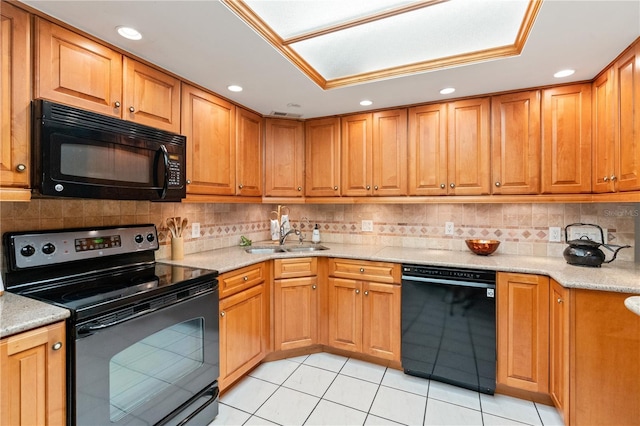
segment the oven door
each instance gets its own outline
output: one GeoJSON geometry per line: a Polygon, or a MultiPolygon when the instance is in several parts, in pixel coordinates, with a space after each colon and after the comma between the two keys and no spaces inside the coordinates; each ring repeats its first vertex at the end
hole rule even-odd
{"type": "MultiPolygon", "coordinates": [[[[118,312],[111,314],[100,330],[78,335],[75,342],[75,401],[72,401],[71,424],[82,425],[152,425],[162,420],[179,409],[189,414],[207,405],[210,414],[207,423],[217,414],[217,381],[219,369],[218,289],[146,314],[134,313],[134,318],[122,321],[118,312]],[[110,319],[116,325],[108,326],[110,319]]],[[[75,330],[80,330],[83,324],[78,324],[75,330]]]]}

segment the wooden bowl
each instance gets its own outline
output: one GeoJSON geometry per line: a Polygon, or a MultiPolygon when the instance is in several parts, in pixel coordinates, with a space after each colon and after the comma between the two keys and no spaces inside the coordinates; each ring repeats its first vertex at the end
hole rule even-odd
{"type": "Polygon", "coordinates": [[[489,255],[496,251],[501,242],[497,240],[475,239],[467,239],[465,241],[469,249],[473,252],[478,255],[489,255]]]}

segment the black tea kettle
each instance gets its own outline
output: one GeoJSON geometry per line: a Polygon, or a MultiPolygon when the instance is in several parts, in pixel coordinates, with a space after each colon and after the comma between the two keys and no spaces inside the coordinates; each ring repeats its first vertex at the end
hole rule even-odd
{"type": "Polygon", "coordinates": [[[564,250],[563,255],[568,264],[573,265],[595,267],[599,267],[604,263],[610,263],[615,259],[620,249],[632,247],[628,245],[623,246],[609,245],[604,243],[604,236],[602,228],[600,226],[593,224],[574,223],[566,226],[565,231],[565,240],[570,245],[564,250]],[[573,226],[591,226],[599,229],[601,238],[600,242],[596,242],[585,236],[574,240],[568,241],[568,229],[573,226]],[[613,252],[613,256],[610,260],[606,261],[606,257],[602,250],[599,249],[599,246],[603,246],[608,250],[613,252]]]}

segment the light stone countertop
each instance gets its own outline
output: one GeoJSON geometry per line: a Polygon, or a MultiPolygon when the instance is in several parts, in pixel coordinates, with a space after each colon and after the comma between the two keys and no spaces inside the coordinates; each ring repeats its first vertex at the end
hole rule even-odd
{"type": "Polygon", "coordinates": [[[640,315],[640,296],[633,296],[626,299],[625,300],[625,306],[631,311],[638,315],[640,315]]]}
{"type": "MultiPolygon", "coordinates": [[[[534,257],[502,254],[498,253],[488,256],[480,256],[467,252],[366,245],[356,245],[329,243],[321,243],[330,250],[299,253],[251,254],[245,252],[245,247],[232,247],[186,255],[183,260],[158,259],[158,262],[216,270],[223,273],[271,259],[316,256],[441,266],[468,267],[500,271],[546,275],[557,280],[563,287],[639,294],[624,304],[632,311],[640,314],[640,264],[616,260],[599,268],[593,268],[570,265],[562,258],[534,257]]],[[[5,292],[4,296],[0,297],[0,338],[61,320],[69,316],[70,311],[20,296],[5,292]]],[[[271,241],[262,243],[258,242],[253,246],[272,245],[271,241]]]]}

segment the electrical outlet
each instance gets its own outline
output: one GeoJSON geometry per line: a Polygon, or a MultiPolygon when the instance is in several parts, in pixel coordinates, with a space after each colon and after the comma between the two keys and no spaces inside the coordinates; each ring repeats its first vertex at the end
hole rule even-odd
{"type": "Polygon", "coordinates": [[[559,227],[549,227],[549,242],[560,242],[561,240],[561,228],[559,227]]]}
{"type": "Polygon", "coordinates": [[[454,223],[452,222],[446,222],[445,225],[445,235],[453,235],[454,233],[454,223]]]}
{"type": "Polygon", "coordinates": [[[199,238],[200,236],[200,223],[196,222],[194,223],[192,223],[191,226],[192,230],[191,235],[192,238],[199,238]]]}
{"type": "Polygon", "coordinates": [[[373,221],[371,220],[362,220],[361,224],[361,228],[362,232],[373,232],[373,221]]]}

